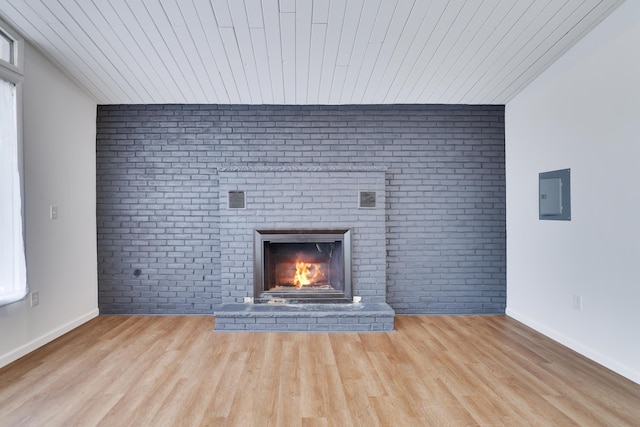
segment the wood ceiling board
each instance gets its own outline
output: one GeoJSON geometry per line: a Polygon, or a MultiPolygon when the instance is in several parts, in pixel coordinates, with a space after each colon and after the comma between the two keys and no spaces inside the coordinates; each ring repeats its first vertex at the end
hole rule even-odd
{"type": "Polygon", "coordinates": [[[68,58],[69,52],[64,40],[60,39],[55,33],[51,34],[50,30],[42,19],[31,12],[23,0],[17,0],[10,3],[6,0],[0,0],[0,10],[3,14],[12,13],[10,18],[3,16],[6,21],[22,34],[30,34],[29,40],[57,66],[66,73],[72,76],[72,80],[98,100],[113,100],[112,94],[103,91],[105,87],[104,83],[97,79],[81,58],[74,53],[68,58]]]}
{"type": "MultiPolygon", "coordinates": [[[[31,19],[39,20],[43,34],[48,39],[64,40],[62,51],[71,61],[75,57],[80,58],[87,71],[83,73],[90,78],[91,71],[99,80],[94,82],[101,88],[102,93],[113,93],[115,98],[124,98],[133,101],[129,93],[118,85],[116,81],[112,76],[116,71],[110,63],[100,63],[95,58],[96,46],[91,42],[87,42],[86,33],[79,31],[76,23],[69,16],[65,9],[56,2],[46,7],[40,15],[33,14],[31,19]],[[69,29],[76,29],[75,33],[69,29]]],[[[24,9],[27,13],[34,10],[29,7],[24,9]]]]}
{"type": "Polygon", "coordinates": [[[334,70],[333,79],[330,92],[329,99],[329,104],[339,104],[340,99],[346,76],[348,70],[348,66],[341,66],[337,65],[334,70]]]}
{"type": "MultiPolygon", "coordinates": [[[[227,0],[210,0],[210,2],[214,12],[216,21],[219,28],[232,28],[233,26],[232,18],[227,0]]],[[[200,0],[195,0],[196,4],[200,0]]]]}
{"type": "Polygon", "coordinates": [[[566,34],[564,38],[556,43],[514,81],[508,85],[497,88],[500,92],[495,99],[500,99],[507,103],[554,62],[568,50],[579,40],[596,26],[617,7],[626,0],[619,0],[614,4],[607,2],[601,2],[586,16],[566,34]]]}
{"type": "Polygon", "coordinates": [[[458,12],[452,20],[441,19],[440,24],[445,20],[447,28],[441,36],[438,47],[434,49],[434,53],[429,60],[428,64],[421,68],[420,74],[412,87],[408,80],[400,91],[398,96],[403,99],[408,99],[418,103],[425,89],[434,86],[433,81],[440,69],[453,61],[454,56],[458,53],[457,46],[469,44],[469,38],[474,33],[468,30],[475,20],[480,21],[484,16],[477,13],[481,5],[481,2],[465,2],[459,7],[457,6],[453,9],[458,12]]]}
{"type": "Polygon", "coordinates": [[[362,69],[362,66],[376,18],[379,8],[380,0],[368,0],[361,13],[358,27],[354,41],[354,47],[351,55],[343,89],[341,96],[341,103],[349,103],[353,96],[353,93],[358,80],[368,80],[371,73],[371,69],[362,69]]]}
{"type": "Polygon", "coordinates": [[[382,0],[379,5],[374,24],[368,42],[374,44],[380,44],[384,42],[390,24],[396,8],[397,3],[392,0],[382,0]]]}
{"type": "Polygon", "coordinates": [[[294,13],[280,13],[280,25],[281,35],[282,57],[284,97],[285,104],[295,104],[296,98],[295,87],[296,71],[296,60],[295,56],[296,50],[296,25],[294,13]]]}
{"type": "MultiPolygon", "coordinates": [[[[311,37],[312,3],[306,0],[301,0],[296,3],[295,23],[295,38],[296,42],[295,47],[295,104],[307,104],[308,87],[309,64],[311,53],[311,37]]],[[[289,82],[284,83],[289,85],[289,82]]]]}
{"type": "MultiPolygon", "coordinates": [[[[393,12],[388,26],[382,39],[382,43],[378,57],[375,65],[368,80],[367,85],[362,101],[364,104],[380,103],[384,103],[384,97],[380,95],[380,87],[389,67],[392,57],[396,51],[396,48],[404,31],[405,24],[412,11],[412,3],[403,1],[394,4],[393,12]]],[[[372,38],[375,42],[380,40],[380,34],[376,34],[375,29],[372,38]]],[[[383,6],[388,3],[390,1],[383,1],[383,6]]],[[[384,8],[385,13],[389,10],[384,8]]]]}
{"type": "Polygon", "coordinates": [[[505,103],[623,2],[618,0],[213,0],[0,0],[0,16],[100,103],[356,104],[361,103],[505,103]]]}
{"type": "Polygon", "coordinates": [[[269,70],[271,81],[271,90],[274,103],[279,104],[284,104],[284,95],[282,58],[282,54],[280,30],[280,22],[278,8],[278,0],[263,0],[263,11],[265,38],[269,63],[269,70]]]}
{"type": "MultiPolygon", "coordinates": [[[[166,42],[165,38],[153,17],[142,2],[126,2],[122,0],[110,0],[120,15],[132,35],[132,40],[144,44],[143,50],[149,49],[151,55],[155,56],[155,61],[158,62],[159,73],[163,74],[167,84],[173,84],[181,94],[181,97],[172,101],[175,103],[183,103],[190,99],[196,100],[195,92],[187,81],[181,65],[177,62],[175,57],[178,53],[169,51],[170,46],[166,42]]],[[[173,35],[173,30],[169,28],[164,28],[164,31],[170,31],[173,35]]],[[[167,21],[163,23],[168,27],[170,27],[167,21]]]]}
{"type": "Polygon", "coordinates": [[[131,88],[124,88],[120,86],[114,77],[118,72],[116,68],[109,62],[100,62],[95,58],[102,56],[95,44],[88,38],[86,33],[79,27],[75,20],[71,18],[66,10],[57,1],[46,5],[47,12],[41,15],[44,23],[43,30],[47,38],[54,36],[65,41],[67,56],[77,54],[86,65],[95,75],[99,77],[101,83],[105,86],[102,91],[108,93],[114,93],[115,97],[124,98],[130,100],[130,102],[135,102],[136,98],[131,96],[132,92],[131,88]]]}
{"type": "Polygon", "coordinates": [[[244,68],[236,39],[235,32],[232,27],[221,27],[217,30],[219,31],[226,55],[230,65],[235,84],[238,90],[239,98],[239,103],[248,104],[252,104],[251,92],[248,86],[244,68]]]}
{"type": "Polygon", "coordinates": [[[260,0],[245,0],[245,7],[249,28],[264,28],[263,15],[262,8],[260,0]]]}
{"type": "Polygon", "coordinates": [[[317,24],[327,24],[329,15],[329,4],[330,4],[329,0],[313,0],[313,8],[312,23],[317,24]]]}
{"type": "Polygon", "coordinates": [[[221,96],[222,88],[226,94],[226,98],[221,99],[221,102],[235,103],[239,103],[241,99],[224,45],[219,30],[218,24],[212,6],[207,2],[196,1],[194,3],[195,13],[199,19],[198,21],[192,18],[187,21],[191,22],[199,22],[202,28],[202,33],[206,39],[206,43],[203,48],[216,66],[224,87],[217,90],[218,95],[221,96]]]}
{"type": "MultiPolygon", "coordinates": [[[[86,31],[88,35],[98,46],[102,53],[118,70],[124,80],[130,81],[136,93],[142,92],[142,100],[150,98],[155,102],[162,102],[166,91],[163,84],[156,78],[148,78],[145,74],[150,67],[145,57],[133,49],[137,44],[123,41],[123,37],[128,34],[117,15],[112,21],[108,21],[104,14],[99,10],[93,2],[82,2],[78,3],[73,0],[61,0],[61,3],[86,31]],[[123,29],[122,34],[116,30],[123,29]],[[79,8],[83,12],[77,12],[79,8]]],[[[104,3],[109,11],[114,12],[108,3],[104,3]]]]}
{"type": "MultiPolygon", "coordinates": [[[[361,71],[370,73],[377,61],[382,44],[380,43],[375,44],[369,43],[366,48],[362,62],[361,71]]],[[[369,82],[369,80],[366,75],[361,75],[356,80],[349,98],[359,104],[362,103],[363,96],[369,82]]]]}
{"type": "MultiPolygon", "coordinates": [[[[505,103],[510,100],[517,90],[525,86],[546,69],[542,64],[551,63],[572,46],[575,40],[579,39],[601,21],[597,18],[609,12],[612,5],[598,1],[591,1],[577,4],[570,14],[557,14],[547,22],[551,30],[546,32],[544,37],[537,37],[530,40],[531,49],[516,52],[511,60],[514,65],[507,70],[501,70],[501,74],[482,92],[485,98],[499,100],[505,103]],[[529,61],[531,57],[539,58],[534,62],[529,61]]],[[[477,94],[476,98],[480,98],[481,94],[477,94]]]]}
{"type": "MultiPolygon", "coordinates": [[[[178,4],[181,15],[188,29],[190,39],[189,43],[193,52],[199,58],[198,68],[198,72],[204,75],[207,82],[207,86],[212,85],[214,102],[219,103],[229,103],[230,99],[228,89],[229,83],[224,81],[221,71],[210,47],[210,42],[204,28],[212,28],[205,24],[205,19],[209,19],[209,22],[214,22],[211,8],[207,7],[204,12],[200,13],[191,1],[181,1],[178,4]]],[[[216,27],[209,33],[218,35],[216,27]]],[[[217,44],[221,47],[222,43],[218,40],[217,44]]]]}
{"type": "Polygon", "coordinates": [[[229,9],[231,14],[237,49],[240,54],[241,63],[249,90],[252,104],[260,104],[263,102],[262,97],[261,82],[258,73],[255,53],[245,7],[242,1],[233,1],[229,3],[229,9]]]}
{"type": "MultiPolygon", "coordinates": [[[[144,81],[143,85],[157,89],[158,96],[161,102],[167,102],[167,99],[179,99],[185,97],[175,84],[175,80],[170,76],[160,58],[146,37],[135,37],[125,22],[123,17],[132,13],[127,7],[119,7],[118,12],[113,8],[119,5],[112,2],[100,1],[91,3],[102,18],[100,26],[105,25],[103,31],[107,32],[110,27],[113,40],[119,40],[124,49],[120,52],[126,62],[129,56],[133,58],[133,62],[143,71],[137,77],[144,81]]],[[[135,34],[141,34],[142,32],[136,22],[135,34]]],[[[127,22],[135,22],[132,16],[127,22]]]]}
{"type": "Polygon", "coordinates": [[[112,34],[107,35],[108,39],[99,31],[98,27],[87,15],[74,0],[59,0],[58,7],[63,8],[69,15],[68,29],[75,34],[78,41],[82,43],[96,62],[107,63],[111,66],[104,71],[110,73],[115,83],[135,102],[139,102],[150,97],[160,99],[157,92],[152,95],[137,75],[142,75],[140,70],[133,72],[130,66],[136,63],[130,60],[128,62],[123,59],[127,52],[118,52],[115,48],[118,44],[118,38],[114,39],[112,34]]]}
{"type": "Polygon", "coordinates": [[[353,88],[351,99],[356,103],[362,103],[366,91],[375,75],[381,50],[395,11],[396,6],[396,2],[389,0],[384,0],[380,2],[376,16],[366,46],[360,73],[353,88]]]}
{"type": "MultiPolygon", "coordinates": [[[[196,45],[192,34],[199,25],[189,25],[190,21],[186,21],[179,5],[175,0],[167,0],[162,7],[167,21],[163,20],[164,25],[169,25],[165,32],[170,35],[168,43],[171,50],[177,52],[177,62],[184,65],[181,67],[184,71],[185,77],[192,87],[198,103],[219,103],[220,99],[216,92],[210,77],[211,74],[216,74],[217,68],[209,70],[205,67],[203,56],[196,45]]],[[[183,1],[182,4],[189,3],[183,1]]]]}
{"type": "Polygon", "coordinates": [[[485,0],[482,4],[469,26],[465,31],[469,33],[466,37],[460,37],[459,41],[454,47],[451,53],[440,67],[438,71],[435,75],[430,86],[423,89],[420,99],[434,99],[434,102],[438,103],[445,102],[442,98],[444,94],[450,92],[452,83],[459,79],[462,74],[473,72],[466,67],[473,54],[486,42],[493,30],[492,22],[500,22],[509,10],[505,7],[498,7],[506,1],[511,0],[485,0]]]}
{"type": "MultiPolygon", "coordinates": [[[[391,53],[391,55],[387,62],[385,71],[376,90],[376,98],[375,102],[390,103],[396,102],[389,95],[390,90],[393,85],[399,86],[407,78],[408,68],[407,62],[411,60],[411,51],[417,37],[427,41],[430,31],[419,34],[424,22],[429,19],[428,13],[432,2],[427,2],[417,1],[404,20],[392,20],[392,26],[395,26],[400,32],[400,36],[391,53]]],[[[419,47],[413,47],[414,56],[419,55],[419,47]]],[[[389,32],[394,32],[392,27],[389,32]]]]}
{"type": "Polygon", "coordinates": [[[295,13],[296,11],[296,0],[279,0],[279,9],[280,13],[295,13]]]}
{"type": "Polygon", "coordinates": [[[462,34],[475,14],[480,2],[464,2],[456,3],[451,7],[452,1],[442,13],[428,41],[424,46],[416,62],[417,67],[412,68],[410,77],[405,80],[397,94],[396,99],[406,99],[415,104],[424,89],[432,79],[439,66],[443,63],[452,50],[453,46],[462,34]]]}
{"type": "Polygon", "coordinates": [[[491,64],[481,82],[475,89],[471,102],[477,99],[477,94],[486,92],[491,82],[501,78],[505,71],[514,66],[514,57],[523,53],[528,54],[533,44],[545,38],[554,25],[551,23],[554,18],[561,19],[565,18],[569,3],[565,3],[564,7],[559,10],[553,6],[553,0],[546,1],[537,1],[522,15],[517,25],[511,28],[509,36],[502,39],[501,44],[488,59],[491,64]]]}
{"type": "Polygon", "coordinates": [[[336,66],[349,66],[354,46],[355,39],[360,21],[363,5],[363,0],[348,0],[346,5],[340,41],[336,61],[336,66]]]}
{"type": "Polygon", "coordinates": [[[324,56],[324,51],[327,28],[327,24],[317,23],[319,24],[312,24],[311,47],[311,55],[310,55],[307,91],[307,103],[318,104],[319,102],[319,97],[321,76],[323,68],[322,60],[324,56]]]}
{"type": "Polygon", "coordinates": [[[344,19],[344,14],[346,7],[346,0],[333,0],[330,5],[322,64],[322,68],[319,87],[318,104],[329,104],[331,92],[333,84],[337,55],[339,47],[344,19]]]}
{"type": "Polygon", "coordinates": [[[525,2],[511,3],[507,0],[505,6],[508,10],[508,14],[497,16],[498,20],[492,24],[494,29],[484,44],[480,45],[466,65],[465,70],[470,71],[463,74],[451,88],[449,95],[444,97],[447,103],[469,103],[471,95],[469,94],[473,87],[488,73],[487,69],[491,66],[490,56],[500,56],[500,52],[498,49],[499,44],[503,41],[510,29],[517,25],[519,19],[526,11],[530,5],[525,2]]]}
{"type": "Polygon", "coordinates": [[[272,79],[270,73],[270,66],[265,32],[264,28],[251,28],[250,31],[259,84],[262,103],[273,104],[274,100],[271,83],[272,79]]]}

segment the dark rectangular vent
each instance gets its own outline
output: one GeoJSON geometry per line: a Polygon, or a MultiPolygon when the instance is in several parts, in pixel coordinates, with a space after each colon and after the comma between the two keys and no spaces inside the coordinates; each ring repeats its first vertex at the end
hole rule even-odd
{"type": "Polygon", "coordinates": [[[375,208],[376,206],[376,193],[373,191],[360,191],[359,198],[359,208],[375,208]]]}
{"type": "Polygon", "coordinates": [[[245,191],[229,191],[228,194],[229,205],[229,209],[245,209],[245,191]]]}

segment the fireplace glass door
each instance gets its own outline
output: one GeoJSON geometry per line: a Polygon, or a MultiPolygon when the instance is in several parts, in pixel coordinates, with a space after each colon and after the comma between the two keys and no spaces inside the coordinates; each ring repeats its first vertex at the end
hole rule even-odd
{"type": "Polygon", "coordinates": [[[350,298],[350,239],[348,230],[316,230],[300,231],[272,230],[272,231],[256,231],[255,254],[256,259],[254,271],[256,298],[260,302],[269,302],[279,299],[284,299],[288,302],[341,302],[350,298]]]}

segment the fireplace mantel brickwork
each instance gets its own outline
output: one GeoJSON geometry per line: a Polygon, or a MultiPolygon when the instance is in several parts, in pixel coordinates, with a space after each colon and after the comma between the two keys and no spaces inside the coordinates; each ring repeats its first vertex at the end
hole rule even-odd
{"type": "Polygon", "coordinates": [[[385,169],[380,167],[316,167],[294,166],[264,167],[244,166],[222,168],[218,171],[221,268],[221,289],[222,305],[214,308],[217,330],[263,330],[368,331],[393,329],[393,310],[386,303],[385,169]],[[238,306],[247,297],[254,298],[254,234],[257,229],[284,230],[308,229],[313,230],[349,229],[351,236],[351,282],[353,295],[361,297],[362,304],[346,307],[341,304],[304,305],[295,309],[289,306],[267,308],[238,306]],[[359,209],[359,191],[363,189],[374,192],[380,203],[376,209],[359,209]],[[245,191],[246,209],[229,209],[228,196],[229,191],[245,191]]]}
{"type": "Polygon", "coordinates": [[[369,301],[385,301],[399,314],[473,314],[504,313],[506,298],[506,254],[504,152],[504,106],[460,105],[275,106],[225,105],[101,105],[97,112],[96,167],[98,246],[98,299],[101,314],[209,314],[224,300],[237,304],[247,293],[250,278],[245,267],[246,256],[234,252],[251,244],[250,228],[272,229],[307,218],[316,227],[353,228],[357,245],[355,271],[359,276],[353,293],[369,301]],[[296,202],[282,194],[264,194],[258,188],[264,176],[285,171],[291,190],[300,191],[302,201],[296,202]],[[329,175],[332,168],[344,169],[338,174],[356,173],[360,184],[347,186],[336,176],[336,190],[324,184],[299,181],[299,174],[329,175]],[[384,170],[385,191],[377,190],[377,209],[357,209],[358,190],[368,191],[381,174],[384,170]],[[223,191],[242,188],[246,193],[246,209],[236,209],[232,218],[227,211],[223,191]],[[384,230],[374,238],[366,235],[354,219],[377,222],[384,209],[384,230]],[[267,200],[282,202],[280,213],[258,222],[256,214],[267,200]],[[318,203],[324,213],[298,214],[295,203],[305,207],[318,203]],[[369,250],[384,252],[385,266],[369,263],[369,250]],[[342,204],[349,204],[348,214],[328,220],[342,204]],[[235,231],[227,220],[235,220],[243,227],[235,231]],[[229,173],[234,169],[240,176],[236,183],[229,173]]]}
{"type": "Polygon", "coordinates": [[[253,297],[254,233],[257,229],[285,230],[290,229],[350,229],[352,233],[352,291],[354,296],[360,296],[365,303],[386,303],[385,175],[384,168],[311,168],[282,166],[277,168],[271,167],[251,167],[223,168],[218,172],[220,209],[219,216],[221,263],[221,303],[242,303],[245,297],[253,297]],[[359,209],[358,204],[359,190],[375,191],[380,206],[375,209],[359,209]],[[244,190],[246,195],[246,208],[241,210],[228,209],[228,191],[244,190]]]}

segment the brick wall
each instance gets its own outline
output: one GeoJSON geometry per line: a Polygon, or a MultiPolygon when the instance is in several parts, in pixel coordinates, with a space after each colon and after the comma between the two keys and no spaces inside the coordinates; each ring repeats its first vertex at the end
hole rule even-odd
{"type": "Polygon", "coordinates": [[[101,313],[209,313],[213,305],[221,302],[218,168],[233,164],[275,165],[386,166],[386,300],[399,313],[503,313],[505,305],[505,193],[504,166],[504,108],[500,106],[295,106],[135,105],[131,106],[99,106],[97,129],[97,199],[99,283],[99,306],[101,313]]]}

